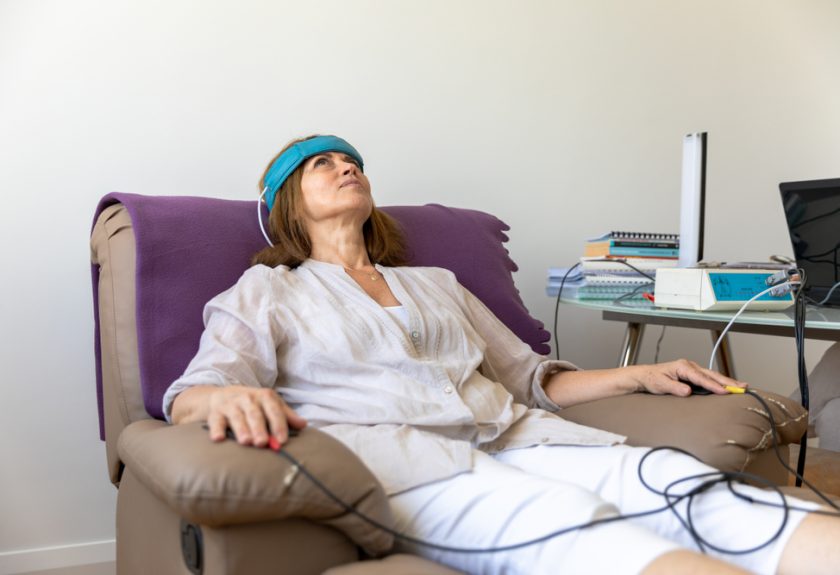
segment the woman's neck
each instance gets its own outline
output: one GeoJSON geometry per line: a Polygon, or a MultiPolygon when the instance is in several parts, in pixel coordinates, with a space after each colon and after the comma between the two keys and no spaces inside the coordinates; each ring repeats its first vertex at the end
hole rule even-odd
{"type": "Polygon", "coordinates": [[[361,230],[346,231],[334,230],[328,232],[309,230],[312,245],[310,257],[315,260],[339,265],[351,269],[362,269],[372,267],[361,230]]]}

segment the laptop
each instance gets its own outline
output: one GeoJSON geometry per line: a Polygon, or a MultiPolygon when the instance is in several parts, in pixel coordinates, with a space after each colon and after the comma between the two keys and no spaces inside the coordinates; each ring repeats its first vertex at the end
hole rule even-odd
{"type": "MultiPolygon", "coordinates": [[[[840,281],[840,179],[831,179],[780,183],[780,189],[782,201],[797,266],[805,271],[805,295],[814,302],[823,302],[833,286],[840,281]]],[[[840,285],[822,305],[840,306],[840,285]]]]}

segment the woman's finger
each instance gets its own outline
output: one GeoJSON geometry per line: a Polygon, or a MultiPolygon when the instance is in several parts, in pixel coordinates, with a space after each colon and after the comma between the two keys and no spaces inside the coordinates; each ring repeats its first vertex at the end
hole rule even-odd
{"type": "Polygon", "coordinates": [[[285,410],[287,407],[284,401],[276,393],[272,392],[272,397],[267,397],[263,398],[263,406],[268,426],[268,433],[276,440],[276,444],[272,445],[271,437],[268,444],[273,448],[279,447],[287,441],[288,437],[288,424],[285,410]]]}
{"type": "Polygon", "coordinates": [[[275,450],[288,440],[288,426],[298,429],[305,427],[307,422],[285,403],[281,396],[271,389],[265,388],[260,389],[241,386],[229,386],[218,389],[212,397],[207,421],[211,439],[219,441],[225,438],[228,427],[232,431],[238,442],[243,445],[253,445],[259,447],[271,446],[275,450]]]}
{"type": "Polygon", "coordinates": [[[705,370],[706,374],[712,379],[721,385],[725,387],[730,386],[740,388],[747,388],[749,384],[726,376],[718,371],[709,370],[705,370]]]}
{"type": "Polygon", "coordinates": [[[243,411],[237,406],[230,406],[222,413],[225,418],[228,426],[233,432],[237,442],[243,445],[251,445],[253,441],[250,425],[243,411]]]}
{"type": "Polygon", "coordinates": [[[287,404],[283,403],[283,408],[285,415],[287,421],[290,426],[296,429],[300,429],[304,428],[307,424],[307,420],[302,417],[287,404]]]}
{"type": "Polygon", "coordinates": [[[730,388],[741,389],[748,387],[746,383],[735,380],[724,375],[716,371],[702,367],[695,363],[687,360],[679,360],[676,362],[677,374],[677,379],[687,383],[691,383],[702,387],[717,394],[723,394],[730,393],[730,388]]]}
{"type": "Polygon", "coordinates": [[[208,416],[207,422],[208,426],[210,439],[216,443],[225,439],[227,427],[228,427],[226,418],[218,411],[211,411],[208,416]]]}
{"type": "Polygon", "coordinates": [[[246,424],[248,427],[251,439],[251,444],[258,447],[263,447],[268,443],[269,433],[264,404],[256,398],[250,397],[244,403],[243,410],[246,424]]]}

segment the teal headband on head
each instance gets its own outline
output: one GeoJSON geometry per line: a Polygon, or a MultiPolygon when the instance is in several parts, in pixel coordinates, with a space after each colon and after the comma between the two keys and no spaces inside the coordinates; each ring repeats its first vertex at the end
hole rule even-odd
{"type": "Polygon", "coordinates": [[[358,163],[363,172],[363,160],[357,150],[344,140],[335,136],[328,135],[326,136],[319,136],[293,144],[277,158],[273,162],[264,178],[264,191],[267,208],[270,212],[274,204],[277,193],[285,181],[292,173],[298,167],[308,158],[326,152],[341,152],[353,157],[358,163]]]}

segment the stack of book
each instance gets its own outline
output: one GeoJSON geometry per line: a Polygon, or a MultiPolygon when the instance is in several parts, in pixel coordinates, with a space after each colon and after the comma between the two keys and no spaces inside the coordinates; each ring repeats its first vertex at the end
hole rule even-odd
{"type": "Polygon", "coordinates": [[[658,268],[677,266],[680,238],[675,234],[657,234],[633,232],[611,232],[587,241],[579,264],[570,273],[569,268],[551,268],[548,275],[547,296],[556,297],[562,283],[562,297],[584,300],[619,300],[630,304],[645,302],[645,293],[653,293],[653,279],[658,268]]]}
{"type": "Polygon", "coordinates": [[[613,231],[601,236],[588,240],[584,249],[584,257],[608,258],[619,259],[664,260],[669,261],[678,259],[679,253],[679,234],[666,234],[613,231]]]}
{"type": "Polygon", "coordinates": [[[578,298],[580,289],[587,284],[579,265],[572,268],[549,268],[548,273],[548,278],[546,290],[547,295],[551,297],[556,297],[562,288],[562,298],[578,298]]]}

